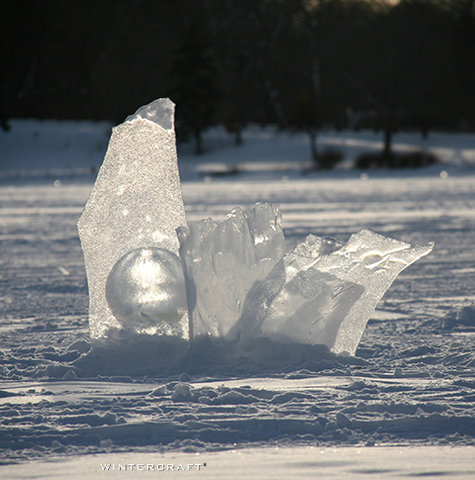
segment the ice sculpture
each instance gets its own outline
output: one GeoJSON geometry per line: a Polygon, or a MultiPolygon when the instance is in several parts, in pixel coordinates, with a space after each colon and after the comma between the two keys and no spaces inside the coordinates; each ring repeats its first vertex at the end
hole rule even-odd
{"type": "Polygon", "coordinates": [[[255,284],[263,280],[282,258],[285,252],[285,242],[281,226],[281,217],[279,209],[275,205],[257,203],[245,213],[239,208],[233,209],[222,223],[216,223],[209,219],[192,223],[187,227],[178,227],[177,232],[181,244],[180,253],[185,271],[190,323],[190,339],[203,335],[231,340],[239,339],[240,334],[239,321],[247,294],[255,284]]]}
{"type": "Polygon", "coordinates": [[[382,236],[367,230],[363,230],[351,236],[348,242],[343,245],[331,239],[322,239],[311,235],[284,258],[285,276],[273,274],[250,293],[241,323],[243,344],[251,347],[254,338],[263,336],[270,337],[278,341],[327,345],[334,353],[354,355],[366,325],[381,298],[402,270],[432,250],[434,244],[412,247],[406,243],[382,236]]]}
{"type": "Polygon", "coordinates": [[[202,338],[220,339],[251,350],[263,337],[275,342],[306,344],[323,344],[336,353],[354,354],[367,322],[380,299],[400,272],[432,249],[432,245],[412,247],[408,244],[364,230],[352,236],[346,244],[311,235],[286,256],[279,206],[259,202],[244,211],[236,206],[221,223],[207,219],[187,225],[178,170],[173,123],[174,105],[169,99],[161,99],[141,108],[113,131],[104,162],[78,224],[79,233],[84,254],[90,294],[90,333],[92,339],[112,338],[117,331],[121,334],[113,338],[126,338],[129,332],[143,340],[142,334],[152,335],[163,345],[180,339],[180,345],[202,338]]]}
{"type": "Polygon", "coordinates": [[[122,257],[113,267],[106,282],[106,299],[115,317],[122,325],[135,330],[152,328],[156,325],[162,323],[178,323],[186,313],[187,309],[184,278],[181,264],[178,256],[171,252],[160,248],[151,247],[133,250],[122,257]]]}
{"type": "Polygon", "coordinates": [[[105,158],[92,191],[78,223],[78,228],[85,259],[90,301],[89,314],[91,338],[95,339],[106,335],[109,328],[131,328],[138,332],[156,333],[188,338],[188,322],[187,313],[183,313],[185,302],[182,270],[177,256],[179,245],[175,230],[186,222],[177,162],[174,126],[174,104],[168,99],[159,99],[141,108],[113,131],[105,158]]]}
{"type": "Polygon", "coordinates": [[[378,302],[400,272],[419,258],[431,251],[432,245],[412,247],[408,244],[365,230],[351,236],[347,244],[343,245],[330,238],[321,238],[311,235],[292,252],[285,256],[279,209],[275,205],[256,204],[247,216],[237,209],[232,210],[226,220],[220,223],[205,220],[177,229],[181,245],[180,255],[184,263],[192,337],[207,336],[234,340],[241,338],[244,348],[252,349],[255,338],[267,337],[280,342],[324,344],[335,353],[354,354],[366,325],[378,302]],[[260,217],[254,214],[257,209],[261,212],[260,217]],[[262,227],[267,231],[263,236],[262,227]]]}

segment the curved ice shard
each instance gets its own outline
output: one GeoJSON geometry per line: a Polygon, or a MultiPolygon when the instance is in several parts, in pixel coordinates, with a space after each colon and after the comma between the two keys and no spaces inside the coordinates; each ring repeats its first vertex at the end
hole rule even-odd
{"type": "MultiPolygon", "coordinates": [[[[106,281],[115,264],[126,254],[136,249],[156,247],[178,254],[179,244],[175,229],[186,222],[177,162],[175,133],[173,128],[174,104],[168,99],[159,99],[146,106],[142,107],[122,124],[114,128],[103,164],[98,174],[97,179],[78,223],[78,228],[84,255],[88,281],[90,302],[89,315],[91,339],[102,337],[110,327],[122,328],[106,300],[106,281]]],[[[188,320],[186,316],[170,330],[168,334],[179,334],[187,339],[188,334],[188,320]]]]}
{"type": "Polygon", "coordinates": [[[322,262],[320,268],[324,269],[331,268],[334,275],[341,279],[359,284],[365,289],[360,300],[354,304],[340,326],[335,342],[331,349],[336,353],[345,353],[354,355],[368,321],[379,301],[401,271],[432,251],[434,244],[412,246],[404,242],[382,236],[367,230],[363,230],[351,236],[347,244],[336,253],[343,259],[342,267],[338,272],[328,263],[322,262]]]}
{"type": "Polygon", "coordinates": [[[263,280],[283,258],[285,251],[285,242],[281,226],[281,216],[279,208],[274,205],[257,203],[246,212],[237,207],[232,210],[224,221],[217,223],[209,219],[191,223],[188,227],[180,227],[177,231],[180,242],[180,256],[184,266],[190,322],[190,340],[199,336],[207,336],[234,340],[240,337],[239,321],[247,294],[255,284],[263,280]]]}
{"type": "Polygon", "coordinates": [[[268,278],[250,292],[245,306],[242,322],[242,340],[244,346],[251,347],[254,338],[262,336],[270,337],[277,341],[297,343],[324,344],[336,353],[354,355],[368,320],[382,297],[399,273],[412,263],[432,250],[433,245],[411,247],[409,244],[381,236],[366,229],[351,236],[347,244],[343,245],[331,239],[321,239],[311,235],[284,259],[285,272],[283,277],[274,271],[268,278]]]}

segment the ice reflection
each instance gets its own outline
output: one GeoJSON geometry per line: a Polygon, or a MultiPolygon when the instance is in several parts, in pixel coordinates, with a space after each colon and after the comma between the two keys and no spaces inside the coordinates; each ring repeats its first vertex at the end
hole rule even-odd
{"type": "Polygon", "coordinates": [[[109,275],[106,285],[106,295],[107,301],[114,315],[125,328],[147,329],[161,323],[175,323],[180,321],[187,310],[183,271],[179,258],[171,252],[163,249],[151,247],[133,250],[121,258],[115,265],[109,275]]]}

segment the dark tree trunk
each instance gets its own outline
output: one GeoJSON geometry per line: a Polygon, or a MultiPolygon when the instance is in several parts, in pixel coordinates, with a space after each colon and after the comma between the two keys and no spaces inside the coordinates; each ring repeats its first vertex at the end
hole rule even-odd
{"type": "Polygon", "coordinates": [[[311,156],[314,166],[314,168],[318,168],[319,164],[318,160],[317,139],[317,133],[315,130],[311,130],[309,133],[310,142],[311,156]]]}
{"type": "Polygon", "coordinates": [[[391,154],[391,147],[393,132],[391,125],[386,125],[386,126],[384,130],[384,149],[383,156],[386,158],[390,158],[391,154]]]}
{"type": "Polygon", "coordinates": [[[200,129],[196,129],[194,133],[195,141],[195,155],[200,155],[203,153],[202,138],[201,130],[200,129]]]}
{"type": "Polygon", "coordinates": [[[392,148],[391,150],[393,135],[395,132],[396,125],[395,112],[394,108],[389,107],[383,111],[382,120],[383,118],[384,143],[383,158],[391,164],[390,160],[392,157],[392,148]]]}
{"type": "Polygon", "coordinates": [[[240,126],[238,125],[237,124],[235,131],[235,144],[237,145],[241,145],[243,142],[242,135],[242,131],[240,126]]]}

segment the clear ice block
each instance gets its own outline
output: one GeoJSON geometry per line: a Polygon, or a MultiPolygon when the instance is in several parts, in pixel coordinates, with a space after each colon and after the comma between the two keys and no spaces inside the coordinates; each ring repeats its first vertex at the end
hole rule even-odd
{"type": "Polygon", "coordinates": [[[154,334],[166,330],[169,326],[180,322],[187,310],[185,286],[182,266],[178,256],[167,250],[154,247],[133,250],[122,257],[113,267],[108,277],[106,285],[106,298],[114,316],[127,329],[149,331],[154,334]]]}
{"type": "Polygon", "coordinates": [[[217,223],[209,219],[191,223],[188,227],[180,227],[177,231],[181,245],[180,252],[185,274],[190,324],[190,339],[202,336],[235,340],[240,337],[240,327],[239,322],[246,297],[253,286],[263,280],[283,258],[285,251],[285,242],[281,225],[281,216],[279,208],[274,205],[257,203],[246,212],[237,207],[232,210],[224,221],[217,223]]]}
{"type": "Polygon", "coordinates": [[[408,244],[364,230],[352,236],[346,244],[311,235],[286,256],[279,207],[269,204],[256,204],[244,212],[236,206],[220,224],[208,219],[187,226],[179,177],[173,123],[174,105],[169,99],[161,99],[141,108],[113,131],[104,162],[78,224],[78,228],[85,259],[90,298],[90,331],[92,339],[126,337],[129,333],[171,336],[183,343],[201,337],[209,337],[241,342],[243,348],[252,348],[254,339],[265,337],[273,341],[302,344],[323,344],[336,353],[354,355],[366,325],[378,302],[400,272],[432,249],[432,245],[412,247],[408,244]]]}
{"type": "MultiPolygon", "coordinates": [[[[120,125],[114,128],[103,164],[98,174],[97,179],[78,223],[78,228],[84,255],[88,282],[90,303],[89,310],[90,332],[92,340],[104,336],[109,328],[132,328],[139,332],[157,333],[188,338],[188,323],[187,314],[177,321],[166,322],[163,317],[154,314],[146,321],[147,307],[142,305],[143,323],[136,316],[133,322],[117,309],[117,302],[110,299],[115,297],[109,291],[109,298],[113,306],[113,310],[106,296],[106,286],[109,276],[120,259],[135,250],[155,248],[162,249],[176,256],[180,248],[175,229],[186,224],[186,220],[177,163],[176,142],[174,128],[174,104],[168,99],[159,99],[141,108],[120,125]]],[[[180,279],[174,278],[171,284],[176,284],[180,279]]],[[[181,308],[179,300],[173,308],[181,308]]]]}
{"type": "Polygon", "coordinates": [[[354,355],[366,325],[378,302],[402,270],[432,250],[433,245],[411,247],[409,244],[379,235],[365,229],[351,236],[345,246],[331,239],[322,239],[311,235],[292,252],[284,258],[284,272],[272,271],[267,279],[250,292],[241,321],[243,346],[252,348],[253,338],[265,336],[281,342],[323,344],[329,347],[334,353],[354,355]]]}

